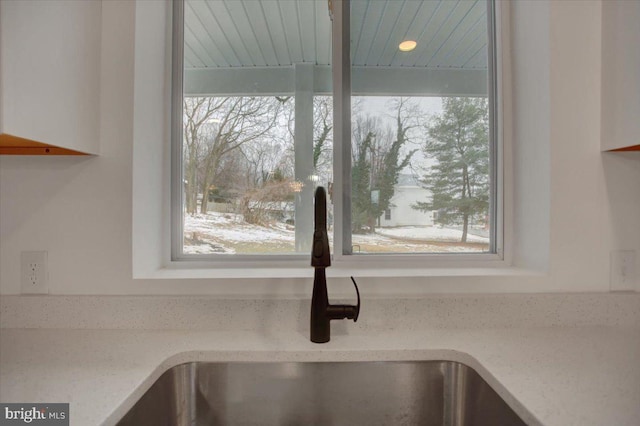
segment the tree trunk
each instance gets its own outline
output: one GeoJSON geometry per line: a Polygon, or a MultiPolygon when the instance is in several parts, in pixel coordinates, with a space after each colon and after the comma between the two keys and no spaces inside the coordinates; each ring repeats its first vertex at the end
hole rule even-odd
{"type": "Polygon", "coordinates": [[[202,197],[200,209],[200,213],[204,215],[205,214],[207,213],[208,193],[209,184],[208,179],[204,178],[202,184],[202,197]]]}
{"type": "Polygon", "coordinates": [[[376,225],[376,218],[369,216],[368,221],[369,229],[370,233],[375,233],[376,225]]]}
{"type": "Polygon", "coordinates": [[[202,197],[200,209],[201,214],[206,214],[207,212],[208,194],[211,183],[210,168],[209,170],[210,165],[207,161],[204,171],[201,184],[202,197]]]}
{"type": "MultiPolygon", "coordinates": [[[[462,201],[464,201],[470,194],[468,186],[469,180],[468,168],[466,164],[463,167],[463,184],[462,201]]],[[[468,224],[469,220],[469,214],[466,205],[464,208],[465,210],[463,214],[463,228],[461,240],[462,243],[466,243],[467,241],[468,224]]]]}
{"type": "Polygon", "coordinates": [[[463,226],[461,242],[464,243],[468,242],[467,241],[468,225],[469,219],[469,215],[468,213],[464,213],[463,218],[463,226]]]}
{"type": "Polygon", "coordinates": [[[185,190],[185,194],[186,210],[188,214],[196,214],[196,208],[197,204],[196,197],[197,190],[195,189],[195,185],[191,184],[187,184],[185,190]]]}
{"type": "Polygon", "coordinates": [[[195,166],[190,164],[187,170],[187,174],[186,179],[187,183],[184,185],[185,197],[186,209],[188,214],[195,214],[197,209],[197,188],[196,179],[195,166]]]}

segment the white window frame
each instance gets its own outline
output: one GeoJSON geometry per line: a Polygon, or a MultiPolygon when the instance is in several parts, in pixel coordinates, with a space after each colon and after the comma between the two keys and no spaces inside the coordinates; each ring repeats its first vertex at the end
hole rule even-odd
{"type": "MultiPolygon", "coordinates": [[[[424,276],[443,269],[458,275],[454,270],[466,270],[473,274],[485,275],[478,270],[510,267],[508,216],[505,206],[510,204],[510,193],[505,190],[505,153],[508,149],[505,139],[505,103],[509,103],[507,50],[502,48],[507,38],[503,25],[508,22],[508,5],[504,2],[488,1],[488,32],[491,39],[489,50],[489,93],[493,95],[490,110],[491,173],[492,177],[490,212],[492,233],[490,253],[463,253],[459,254],[437,253],[381,254],[354,255],[344,249],[351,246],[351,232],[344,232],[350,224],[351,189],[350,184],[351,138],[350,119],[351,88],[349,52],[350,44],[344,35],[349,33],[349,0],[333,2],[332,42],[333,54],[332,63],[341,63],[343,67],[332,67],[334,94],[334,217],[343,219],[335,221],[332,275],[345,276],[357,271],[368,271],[367,275],[382,276],[387,275],[424,276]]],[[[181,205],[182,193],[181,177],[182,147],[181,143],[183,84],[183,1],[175,1],[173,6],[172,53],[171,117],[172,121],[171,132],[171,256],[167,266],[178,270],[193,269],[227,271],[220,276],[234,276],[234,270],[239,272],[238,276],[261,276],[259,270],[282,271],[275,274],[267,273],[268,276],[301,276],[296,270],[309,267],[309,256],[301,254],[267,255],[191,255],[182,253],[183,222],[181,205]],[[247,269],[253,269],[254,273],[246,273],[247,269]]]]}

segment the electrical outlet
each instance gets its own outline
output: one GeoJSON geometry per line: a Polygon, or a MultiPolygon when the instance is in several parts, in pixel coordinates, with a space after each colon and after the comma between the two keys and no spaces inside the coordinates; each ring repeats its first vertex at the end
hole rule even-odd
{"type": "Polygon", "coordinates": [[[49,290],[48,285],[47,251],[26,251],[21,253],[21,290],[22,294],[48,294],[49,290]]]}
{"type": "Polygon", "coordinates": [[[611,251],[610,262],[610,287],[611,291],[631,291],[635,290],[636,272],[636,250],[616,250],[611,251]]]}

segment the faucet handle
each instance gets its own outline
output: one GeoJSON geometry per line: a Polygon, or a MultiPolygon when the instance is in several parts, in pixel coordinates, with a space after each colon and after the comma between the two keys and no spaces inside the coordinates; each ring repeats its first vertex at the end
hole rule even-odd
{"type": "Polygon", "coordinates": [[[342,319],[352,319],[356,322],[358,318],[360,310],[360,296],[358,288],[356,283],[353,277],[351,277],[352,282],[353,282],[356,289],[357,297],[357,305],[337,304],[329,304],[326,309],[326,313],[327,317],[331,320],[342,319]]]}
{"type": "Polygon", "coordinates": [[[358,287],[355,280],[353,276],[350,277],[354,285],[357,295],[357,305],[355,308],[354,322],[358,322],[357,321],[359,315],[361,304],[360,296],[358,287]]]}

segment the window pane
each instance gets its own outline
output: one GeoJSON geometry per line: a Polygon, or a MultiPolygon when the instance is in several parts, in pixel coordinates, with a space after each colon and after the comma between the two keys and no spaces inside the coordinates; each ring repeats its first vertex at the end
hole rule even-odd
{"type": "Polygon", "coordinates": [[[351,0],[352,113],[352,252],[360,253],[487,252],[490,247],[490,160],[489,119],[487,3],[483,1],[385,1],[351,0]]]}
{"type": "Polygon", "coordinates": [[[182,218],[183,232],[182,245],[184,254],[263,254],[310,253],[313,222],[313,192],[316,185],[327,185],[332,181],[331,167],[332,157],[331,98],[323,95],[331,92],[330,50],[331,40],[331,24],[326,3],[310,0],[186,0],[184,7],[184,84],[182,144],[182,173],[183,185],[182,218]]]}

